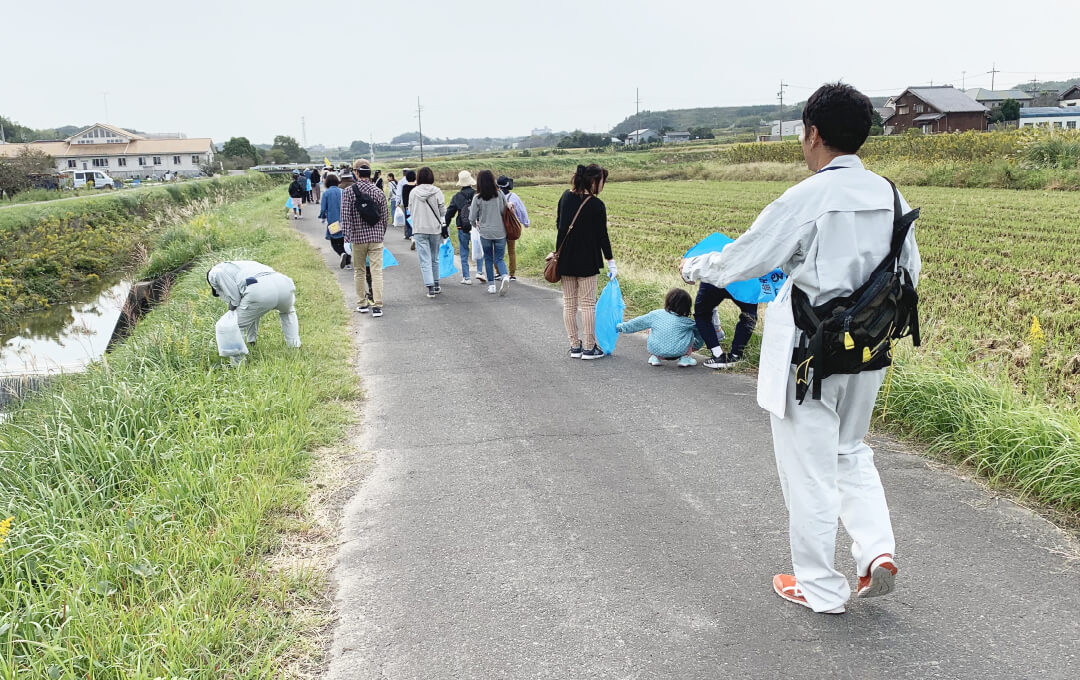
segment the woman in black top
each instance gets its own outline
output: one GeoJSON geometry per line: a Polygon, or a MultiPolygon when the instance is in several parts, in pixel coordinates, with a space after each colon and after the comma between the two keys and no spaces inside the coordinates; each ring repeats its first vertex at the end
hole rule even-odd
{"type": "Polygon", "coordinates": [[[565,191],[558,203],[556,249],[559,253],[558,268],[561,279],[564,301],[564,323],[571,346],[570,353],[571,358],[594,359],[603,357],[604,353],[595,343],[595,316],[597,276],[605,258],[608,262],[609,278],[615,276],[617,271],[607,231],[606,207],[598,197],[606,182],[608,171],[595,164],[587,166],[579,165],[572,179],[572,189],[565,191]],[[582,329],[579,337],[577,317],[579,308],[582,314],[582,329]]]}

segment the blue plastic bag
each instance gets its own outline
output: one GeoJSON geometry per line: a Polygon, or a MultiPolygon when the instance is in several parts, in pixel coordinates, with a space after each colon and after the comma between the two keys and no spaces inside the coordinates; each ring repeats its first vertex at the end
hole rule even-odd
{"type": "Polygon", "coordinates": [[[597,344],[606,354],[613,354],[618,336],[617,325],[623,321],[625,305],[617,278],[612,278],[604,288],[596,304],[596,313],[595,332],[597,344]]]}
{"type": "MultiPolygon", "coordinates": [[[[398,261],[388,249],[384,247],[382,260],[383,262],[383,269],[398,265],[398,261]]],[[[346,244],[345,250],[351,255],[352,253],[351,244],[347,243],[346,244]]],[[[369,258],[365,258],[365,265],[369,267],[370,263],[369,258]]]]}
{"type": "Polygon", "coordinates": [[[288,198],[284,206],[288,209],[293,209],[294,207],[292,197],[288,198]]]}
{"type": "MultiPolygon", "coordinates": [[[[732,283],[726,289],[733,297],[740,302],[751,304],[771,302],[782,287],[786,276],[780,269],[776,269],[761,277],[732,283]]],[[[683,257],[687,258],[713,252],[719,252],[728,244],[734,240],[719,232],[714,232],[701,241],[685,253],[683,257]]]]}
{"type": "Polygon", "coordinates": [[[444,279],[459,273],[458,269],[455,262],[456,258],[453,246],[450,239],[444,240],[439,249],[438,260],[439,278],[444,279]]]}

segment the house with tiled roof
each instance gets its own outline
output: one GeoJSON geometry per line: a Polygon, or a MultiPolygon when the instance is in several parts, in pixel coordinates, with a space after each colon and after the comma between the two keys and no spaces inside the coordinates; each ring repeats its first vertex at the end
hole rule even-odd
{"type": "Polygon", "coordinates": [[[55,158],[57,170],[61,172],[98,169],[115,178],[145,177],[162,174],[167,171],[177,175],[194,176],[201,174],[200,166],[213,162],[215,148],[211,138],[188,138],[182,135],[144,135],[103,123],[96,123],[63,140],[0,144],[0,157],[15,157],[24,149],[38,150],[55,158]]]}
{"type": "Polygon", "coordinates": [[[1025,108],[1033,105],[1035,97],[1028,93],[1021,90],[1014,89],[1004,90],[991,90],[983,88],[972,88],[965,91],[967,96],[985,106],[990,110],[1002,104],[1007,100],[1011,99],[1019,103],[1021,108],[1025,108]]]}
{"type": "Polygon", "coordinates": [[[1059,93],[1059,105],[1062,107],[1073,107],[1080,106],[1080,84],[1076,84],[1059,93]]]}
{"type": "Polygon", "coordinates": [[[912,128],[919,128],[926,134],[972,130],[986,131],[989,111],[987,107],[972,99],[963,92],[950,86],[930,86],[926,87],[910,87],[891,101],[896,112],[887,120],[891,133],[898,134],[912,128]]]}

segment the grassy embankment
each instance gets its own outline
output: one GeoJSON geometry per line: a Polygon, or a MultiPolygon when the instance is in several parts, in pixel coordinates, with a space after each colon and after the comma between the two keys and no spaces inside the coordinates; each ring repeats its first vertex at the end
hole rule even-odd
{"type": "MultiPolygon", "coordinates": [[[[98,189],[85,187],[77,189],[60,190],[38,189],[31,189],[17,193],[13,196],[0,197],[0,207],[35,202],[44,202],[78,197],[101,196],[113,195],[118,192],[137,191],[143,191],[151,188],[163,186],[160,182],[142,180],[139,186],[127,185],[123,189],[117,190],[109,188],[98,189]]],[[[176,183],[183,183],[189,181],[207,181],[203,179],[189,179],[185,178],[175,180],[176,183]]]]}
{"type": "MultiPolygon", "coordinates": [[[[988,188],[1080,190],[1080,132],[1039,132],[1017,131],[920,136],[871,137],[860,153],[869,167],[905,186],[930,186],[988,188]]],[[[527,156],[515,151],[425,161],[435,170],[438,183],[451,185],[460,169],[476,171],[486,168],[513,177],[519,186],[567,182],[577,164],[595,162],[607,167],[618,181],[649,180],[674,180],[799,181],[808,175],[797,140],[772,143],[675,145],[638,151],[541,149],[529,151],[527,156]]],[[[418,161],[402,161],[405,165],[418,166],[418,161]]]]}
{"type": "Polygon", "coordinates": [[[182,183],[155,188],[46,204],[21,206],[0,211],[0,241],[4,242],[0,256],[0,330],[11,327],[21,315],[70,301],[100,285],[102,279],[115,276],[132,263],[136,255],[152,245],[153,238],[167,226],[209,208],[270,187],[275,181],[262,174],[253,174],[182,183]]]}
{"type": "Polygon", "coordinates": [[[267,559],[287,531],[305,531],[305,477],[312,450],[341,438],[350,416],[344,402],[357,396],[354,375],[341,369],[348,357],[347,318],[339,290],[321,259],[284,223],[278,192],[268,192],[192,220],[174,230],[174,243],[215,243],[215,251],[175,284],[169,301],[143,320],[124,344],[84,374],[65,377],[18,407],[0,427],[0,520],[13,516],[10,532],[0,546],[0,678],[149,680],[153,678],[279,678],[303,630],[323,623],[298,613],[322,595],[323,583],[312,569],[270,569],[267,559]],[[228,369],[216,355],[214,324],[225,306],[210,295],[203,276],[206,265],[221,259],[257,259],[291,275],[296,282],[303,348],[286,349],[275,314],[264,318],[259,343],[243,366],[228,369]]]}
{"type": "MultiPolygon", "coordinates": [[[[924,347],[914,351],[903,349],[889,387],[885,422],[930,444],[955,460],[969,463],[991,479],[1066,512],[1080,513],[1080,414],[1075,403],[1080,391],[1080,281],[1075,264],[1080,258],[1080,240],[1074,224],[1080,209],[1080,195],[1075,193],[902,187],[909,202],[923,209],[917,230],[924,266],[920,289],[924,347]],[[1029,331],[1037,315],[1043,336],[1029,331]]],[[[622,288],[633,313],[661,307],[664,293],[681,282],[676,270],[683,252],[707,234],[717,230],[735,236],[745,230],[764,206],[783,192],[791,183],[693,182],[610,183],[603,192],[622,288]]],[[[553,248],[555,205],[564,186],[521,188],[533,224],[517,247],[521,270],[539,276],[544,255],[553,248]]],[[[735,320],[733,305],[720,308],[729,334],[735,320]]],[[[747,354],[756,365],[757,337],[747,354]]]]}

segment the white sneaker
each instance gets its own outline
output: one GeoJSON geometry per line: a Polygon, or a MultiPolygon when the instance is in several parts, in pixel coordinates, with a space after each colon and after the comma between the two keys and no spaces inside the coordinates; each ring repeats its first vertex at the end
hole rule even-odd
{"type": "Polygon", "coordinates": [[[651,355],[648,360],[649,366],[661,366],[661,361],[656,355],[651,355]]]}
{"type": "Polygon", "coordinates": [[[476,274],[476,279],[482,283],[486,283],[487,281],[486,276],[482,273],[477,272],[479,273],[476,274]]]}
{"type": "Polygon", "coordinates": [[[460,284],[465,285],[472,285],[472,280],[468,278],[465,278],[460,281],[460,284]]]}
{"type": "Polygon", "coordinates": [[[501,280],[499,288],[499,296],[505,296],[508,291],[510,280],[508,276],[504,276],[501,280]]]}
{"type": "Polygon", "coordinates": [[[490,294],[494,294],[497,292],[495,284],[490,284],[488,287],[488,293],[490,294]]]}

